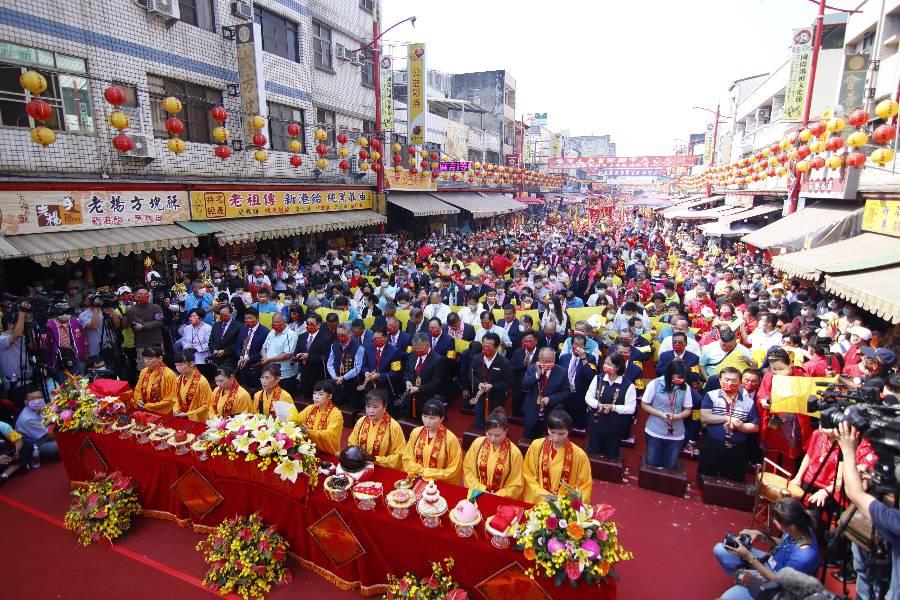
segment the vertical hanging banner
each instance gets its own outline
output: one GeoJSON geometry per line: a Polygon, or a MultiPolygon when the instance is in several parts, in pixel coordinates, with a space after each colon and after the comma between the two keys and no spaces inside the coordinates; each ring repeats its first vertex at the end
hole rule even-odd
{"type": "Polygon", "coordinates": [[[428,110],[427,103],[426,67],[425,44],[420,43],[408,45],[408,52],[408,144],[413,145],[424,145],[425,141],[428,110]]]}
{"type": "Polygon", "coordinates": [[[392,61],[390,57],[382,57],[379,67],[380,69],[380,88],[381,110],[381,127],[382,131],[393,131],[394,127],[394,109],[392,61]]]}
{"type": "Polygon", "coordinates": [[[809,77],[812,48],[813,28],[802,28],[793,30],[793,34],[791,50],[791,60],[788,83],[786,88],[785,101],[783,116],[784,120],[798,120],[802,118],[807,91],[809,77]]]}
{"type": "Polygon", "coordinates": [[[713,133],[714,129],[712,125],[708,125],[706,131],[704,143],[703,165],[710,165],[713,158],[713,140],[714,138],[713,133]]]}
{"type": "Polygon", "coordinates": [[[841,83],[838,103],[849,110],[861,106],[864,102],[865,84],[869,60],[869,54],[855,54],[845,56],[843,72],[841,78],[841,83]]]}

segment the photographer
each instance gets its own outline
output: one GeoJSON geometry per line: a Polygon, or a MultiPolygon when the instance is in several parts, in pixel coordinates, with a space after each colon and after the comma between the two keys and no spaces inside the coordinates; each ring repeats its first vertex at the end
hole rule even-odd
{"type": "Polygon", "coordinates": [[[0,335],[0,372],[3,382],[3,389],[11,396],[15,395],[12,392],[30,380],[31,372],[28,361],[22,360],[26,352],[25,347],[26,342],[24,338],[26,316],[26,312],[30,310],[30,305],[22,302],[18,312],[10,312],[2,316],[2,327],[3,331],[0,335]]]}
{"type": "Polygon", "coordinates": [[[158,304],[150,302],[150,290],[145,287],[141,287],[136,290],[136,304],[129,307],[126,312],[126,322],[133,327],[136,357],[136,367],[139,371],[145,367],[143,350],[150,347],[162,347],[163,343],[162,329],[164,324],[162,308],[158,304]]]}
{"type": "MultiPolygon", "coordinates": [[[[891,545],[892,558],[891,563],[891,582],[886,597],[891,599],[900,587],[900,510],[892,508],[864,491],[859,473],[856,468],[847,468],[842,470],[845,495],[854,505],[872,524],[872,529],[891,545]]],[[[838,424],[838,440],[845,464],[852,465],[857,464],[856,456],[858,433],[848,422],[844,421],[838,424]]],[[[858,579],[867,576],[862,570],[858,570],[858,579]]],[[[872,582],[868,581],[867,589],[872,582]]]]}
{"type": "Polygon", "coordinates": [[[792,498],[781,498],[772,505],[774,525],[784,533],[778,541],[756,530],[742,530],[740,534],[744,539],[731,539],[735,536],[726,536],[726,541],[716,544],[712,552],[726,574],[735,578],[735,584],[720,596],[720,600],[750,600],[752,596],[748,588],[753,579],[762,582],[776,580],[778,572],[789,567],[802,573],[813,574],[819,563],[819,550],[812,528],[812,519],[799,501],[792,498]],[[773,548],[767,553],[751,547],[753,543],[762,540],[772,544],[773,548]]]}

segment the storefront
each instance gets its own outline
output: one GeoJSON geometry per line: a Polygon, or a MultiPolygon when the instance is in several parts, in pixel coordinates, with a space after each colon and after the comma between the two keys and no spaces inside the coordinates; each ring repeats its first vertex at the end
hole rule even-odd
{"type": "Polygon", "coordinates": [[[388,214],[388,221],[393,232],[406,232],[413,237],[424,237],[435,231],[444,232],[457,226],[457,216],[460,212],[459,208],[443,202],[431,193],[407,191],[392,191],[387,194],[388,214]]]}

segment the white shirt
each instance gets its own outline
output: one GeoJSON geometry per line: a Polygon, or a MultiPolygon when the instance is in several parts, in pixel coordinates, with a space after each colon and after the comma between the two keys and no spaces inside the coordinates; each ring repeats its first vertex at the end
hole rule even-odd
{"type": "Polygon", "coordinates": [[[205,364],[206,360],[210,353],[209,348],[209,343],[212,327],[208,324],[202,321],[196,328],[191,324],[186,325],[183,330],[181,340],[183,349],[191,347],[195,349],[195,364],[205,364]]]}
{"type": "Polygon", "coordinates": [[[443,323],[446,323],[447,316],[451,313],[449,305],[443,304],[430,304],[425,307],[424,312],[426,319],[437,318],[443,323]]]}
{"type": "Polygon", "coordinates": [[[473,311],[467,305],[458,311],[458,315],[463,323],[475,326],[479,323],[481,309],[478,307],[473,311]]]}
{"type": "MultiPolygon", "coordinates": [[[[636,409],[636,391],[633,383],[625,392],[624,404],[620,405],[614,404],[612,410],[617,413],[628,415],[634,414],[636,409]]],[[[586,404],[595,410],[599,405],[597,397],[597,391],[598,383],[601,377],[598,373],[593,380],[586,394],[585,399],[586,404]]],[[[621,375],[614,380],[610,381],[607,375],[604,373],[601,378],[611,384],[622,383],[621,375]]]]}
{"type": "Polygon", "coordinates": [[[774,329],[768,334],[763,331],[762,327],[757,327],[748,337],[752,349],[759,349],[768,350],[773,347],[781,345],[783,336],[777,329],[774,329]]]}
{"type": "MultiPolygon", "coordinates": [[[[695,338],[687,337],[686,350],[695,354],[699,357],[702,351],[702,350],[695,338]]],[[[662,354],[664,352],[672,350],[672,336],[670,335],[661,341],[658,354],[662,354]]]]}
{"type": "Polygon", "coordinates": [[[249,350],[252,344],[252,340],[255,333],[259,327],[259,323],[253,328],[248,330],[247,336],[244,341],[246,346],[246,350],[243,354],[243,358],[249,358],[249,350]]]}

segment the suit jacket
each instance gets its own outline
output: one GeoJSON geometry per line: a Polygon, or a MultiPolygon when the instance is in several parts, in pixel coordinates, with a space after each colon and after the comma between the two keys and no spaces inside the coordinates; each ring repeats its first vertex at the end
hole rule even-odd
{"type": "MultiPolygon", "coordinates": [[[[462,339],[469,342],[474,341],[475,336],[476,332],[473,326],[469,324],[463,324],[463,330],[462,339]]],[[[449,336],[448,329],[449,326],[445,325],[443,329],[445,334],[446,332],[449,336]]]]}
{"type": "Polygon", "coordinates": [[[433,338],[430,338],[433,344],[432,349],[435,352],[446,358],[449,351],[455,351],[455,340],[450,335],[443,333],[438,337],[436,342],[433,342],[433,338]]]}
{"type": "Polygon", "coordinates": [[[510,363],[513,380],[513,394],[522,394],[521,381],[525,374],[526,368],[530,365],[534,364],[537,360],[539,351],[536,347],[526,365],[526,352],[524,348],[518,348],[514,350],[509,361],[510,363]]]}
{"type": "MultiPolygon", "coordinates": [[[[434,352],[429,352],[426,356],[419,376],[421,383],[415,399],[420,410],[424,402],[441,392],[444,372],[444,358],[434,352]]],[[[404,373],[404,380],[416,386],[416,367],[419,357],[414,353],[409,353],[404,373]]]]}
{"type": "MultiPolygon", "coordinates": [[[[247,349],[250,366],[261,361],[261,351],[266,338],[270,330],[259,323],[247,349]]],[[[242,358],[244,342],[249,333],[249,329],[244,325],[242,325],[239,332],[234,349],[234,354],[237,359],[242,358]]]]}
{"type": "MultiPolygon", "coordinates": [[[[507,330],[507,332],[511,341],[511,348],[514,349],[518,348],[520,344],[522,332],[521,327],[521,323],[518,318],[515,318],[510,326],[507,330]]],[[[501,319],[498,323],[498,327],[505,328],[506,323],[505,319],[501,319]]]]}
{"type": "Polygon", "coordinates": [[[326,364],[330,351],[332,341],[324,327],[320,327],[307,352],[307,344],[310,334],[306,332],[302,333],[298,338],[294,354],[305,353],[309,354],[306,363],[300,363],[301,380],[311,389],[314,384],[320,380],[326,378],[326,364]]]}
{"type": "MultiPolygon", "coordinates": [[[[577,368],[575,378],[575,385],[574,394],[582,399],[584,398],[593,379],[597,373],[597,367],[596,358],[592,355],[588,353],[588,364],[580,364],[577,368]]],[[[567,379],[570,365],[573,355],[568,353],[561,356],[558,363],[560,367],[565,370],[567,379]]]]}
{"type": "Polygon", "coordinates": [[[359,343],[364,346],[368,344],[372,344],[373,335],[372,331],[368,330],[364,330],[362,338],[356,337],[354,335],[354,339],[359,343]]]}
{"type": "Polygon", "coordinates": [[[397,339],[396,343],[392,341],[393,336],[388,333],[388,344],[394,346],[401,354],[405,358],[409,353],[407,350],[411,345],[412,336],[408,333],[404,331],[399,331],[397,334],[397,339]]]}
{"type": "Polygon", "coordinates": [[[405,330],[410,336],[420,332],[428,333],[428,324],[427,319],[423,318],[422,322],[417,326],[413,323],[412,319],[410,319],[405,330]]]}
{"type": "MultiPolygon", "coordinates": [[[[681,358],[690,370],[688,378],[689,382],[699,381],[699,357],[693,353],[686,350],[681,358]],[[697,367],[695,372],[695,367],[697,367]]],[[[657,361],[656,372],[658,376],[663,376],[670,363],[675,359],[675,355],[674,351],[670,350],[661,353],[657,361]]]]}
{"type": "MultiPolygon", "coordinates": [[[[545,407],[544,414],[549,414],[555,407],[563,407],[570,393],[570,389],[566,371],[557,364],[550,370],[543,395],[549,397],[549,405],[545,407]]],[[[536,402],[540,391],[540,379],[536,364],[532,364],[526,370],[521,382],[522,387],[526,395],[523,405],[523,410],[528,414],[537,414],[536,402]]]]}
{"type": "Polygon", "coordinates": [[[489,370],[486,374],[483,355],[472,355],[472,359],[465,371],[461,373],[461,381],[463,389],[470,390],[473,398],[476,394],[480,383],[488,383],[493,386],[488,394],[491,404],[503,404],[506,399],[507,390],[511,389],[512,383],[512,371],[508,360],[501,354],[497,352],[489,370]]]}
{"type": "Polygon", "coordinates": [[[370,342],[364,346],[363,375],[368,372],[379,372],[380,378],[376,384],[376,388],[386,390],[391,397],[402,393],[405,388],[402,384],[403,368],[402,356],[399,350],[390,344],[386,344],[382,349],[382,355],[380,364],[376,366],[376,347],[370,342]],[[398,368],[394,370],[394,365],[398,363],[398,368]]]}
{"type": "Polygon", "coordinates": [[[557,353],[560,351],[560,345],[565,342],[566,338],[563,334],[557,332],[551,339],[549,345],[547,342],[546,336],[542,331],[538,335],[538,342],[537,347],[538,349],[549,346],[557,353]]]}
{"type": "Polygon", "coordinates": [[[219,321],[214,324],[211,331],[209,346],[210,352],[215,352],[220,350],[224,351],[225,358],[232,360],[236,353],[236,347],[237,341],[243,327],[241,323],[232,320],[228,322],[226,329],[224,322],[219,321]]]}

